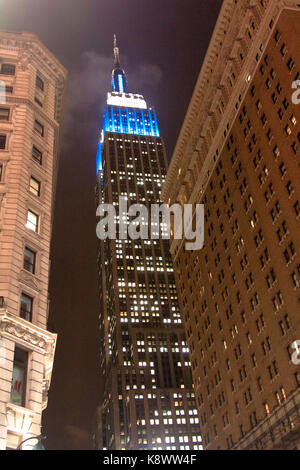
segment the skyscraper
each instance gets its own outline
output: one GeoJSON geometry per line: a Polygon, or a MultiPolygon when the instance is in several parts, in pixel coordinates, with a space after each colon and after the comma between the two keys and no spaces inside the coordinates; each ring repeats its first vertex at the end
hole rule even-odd
{"type": "MultiPolygon", "coordinates": [[[[194,398],[188,350],[182,325],[168,240],[119,239],[117,234],[117,240],[99,241],[100,332],[102,344],[100,354],[100,365],[104,383],[103,398],[98,415],[97,447],[103,449],[201,449],[198,419],[194,398]]],[[[159,194],[165,178],[167,164],[164,144],[159,132],[155,111],[146,104],[142,95],[129,93],[125,72],[119,64],[119,50],[114,38],[114,68],[112,74],[112,91],[107,94],[107,101],[103,119],[103,132],[97,156],[98,183],[97,188],[97,203],[109,203],[118,208],[120,195],[126,198],[128,204],[140,203],[149,208],[151,204],[159,202],[159,194]]]]}
{"type": "MultiPolygon", "coordinates": [[[[59,151],[59,136],[66,71],[57,59],[40,41],[34,34],[1,32],[0,37],[0,449],[14,449],[24,440],[41,434],[41,415],[47,404],[47,396],[51,378],[57,334],[47,331],[49,257],[53,207],[59,151]]],[[[34,439],[26,441],[23,448],[30,449],[38,442],[34,439]]]]}
{"type": "Polygon", "coordinates": [[[300,214],[299,167],[300,135],[299,131],[300,111],[299,97],[300,73],[300,11],[298,2],[290,0],[225,0],[180,133],[162,192],[164,202],[205,203],[205,247],[199,252],[184,252],[182,242],[175,240],[171,245],[178,289],[190,351],[196,398],[204,447],[208,449],[291,449],[300,447],[300,401],[299,348],[295,342],[300,340],[299,305],[300,265],[299,220],[300,214]]]}

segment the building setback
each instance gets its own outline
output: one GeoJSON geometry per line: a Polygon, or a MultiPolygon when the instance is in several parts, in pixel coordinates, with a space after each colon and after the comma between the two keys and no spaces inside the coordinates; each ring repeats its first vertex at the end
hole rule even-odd
{"type": "MultiPolygon", "coordinates": [[[[14,449],[25,439],[41,434],[41,415],[47,404],[47,395],[50,384],[56,340],[56,334],[47,331],[49,255],[53,206],[58,160],[59,131],[62,115],[62,105],[66,74],[66,70],[34,34],[22,33],[0,32],[0,449],[14,449]]],[[[22,449],[30,449],[36,444],[37,440],[28,440],[22,449]]]]}
{"type": "Polygon", "coordinates": [[[205,203],[205,247],[199,252],[185,251],[181,241],[174,240],[171,247],[181,308],[190,351],[195,392],[204,449],[243,449],[300,448],[299,406],[300,402],[300,374],[298,361],[292,343],[300,338],[299,298],[300,260],[299,220],[300,216],[299,164],[300,146],[300,105],[292,87],[293,82],[300,79],[300,7],[295,1],[225,0],[178,139],[161,196],[166,203],[205,203]]]}
{"type": "MultiPolygon", "coordinates": [[[[99,241],[100,330],[101,340],[100,363],[104,386],[102,403],[98,411],[98,427],[96,435],[96,444],[99,449],[202,449],[201,439],[192,383],[189,355],[179,309],[168,239],[142,240],[120,239],[117,232],[117,240],[99,241]]],[[[104,137],[99,145],[97,164],[98,174],[97,203],[112,203],[118,211],[119,196],[127,197],[127,204],[143,203],[150,211],[150,205],[159,202],[159,194],[165,178],[167,164],[164,144],[159,132],[154,109],[148,107],[142,95],[128,93],[126,76],[119,63],[119,52],[115,41],[115,65],[112,75],[112,92],[107,94],[107,105],[104,113],[103,124],[104,137]]]]}

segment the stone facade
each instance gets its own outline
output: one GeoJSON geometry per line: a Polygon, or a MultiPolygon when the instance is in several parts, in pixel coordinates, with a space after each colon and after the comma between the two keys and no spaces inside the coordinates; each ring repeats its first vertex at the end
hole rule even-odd
{"type": "Polygon", "coordinates": [[[225,0],[180,133],[162,192],[162,199],[170,204],[205,203],[205,244],[201,252],[184,251],[183,241],[174,240],[171,246],[181,307],[190,350],[194,384],[203,442],[206,449],[248,449],[299,448],[299,426],[300,382],[299,367],[293,358],[293,342],[300,339],[299,308],[300,262],[299,227],[299,140],[300,107],[292,100],[293,82],[300,79],[300,49],[299,45],[300,7],[295,1],[283,0],[274,1],[262,0],[243,1],[225,0]]]}
{"type": "MultiPolygon", "coordinates": [[[[47,405],[47,393],[50,383],[57,335],[47,331],[49,260],[53,207],[58,161],[58,145],[66,74],[66,70],[34,34],[0,32],[0,168],[1,172],[0,183],[0,449],[15,448],[23,439],[41,434],[41,412],[47,405]],[[25,358],[20,367],[16,354],[17,348],[25,358]],[[21,407],[16,397],[23,388],[21,407]],[[12,400],[12,386],[16,394],[12,400]]],[[[30,448],[37,442],[32,440],[23,448],[30,448]]]]}

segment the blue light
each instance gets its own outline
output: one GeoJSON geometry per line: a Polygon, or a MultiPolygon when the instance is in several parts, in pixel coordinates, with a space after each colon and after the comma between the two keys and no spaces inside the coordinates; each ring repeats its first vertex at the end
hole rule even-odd
{"type": "Polygon", "coordinates": [[[96,167],[97,175],[99,171],[102,171],[102,149],[103,143],[101,140],[98,145],[97,153],[96,158],[96,167]]]}
{"type": "Polygon", "coordinates": [[[128,91],[127,81],[125,73],[121,68],[117,68],[113,70],[112,75],[112,89],[114,92],[123,93],[127,93],[128,91]]]}
{"type": "Polygon", "coordinates": [[[129,94],[125,71],[120,67],[118,59],[115,63],[115,67],[112,72],[112,88],[113,92],[110,97],[111,100],[116,97],[120,99],[118,103],[114,102],[106,105],[103,116],[102,133],[100,141],[98,145],[96,161],[97,174],[102,172],[102,150],[105,132],[109,132],[120,133],[130,135],[137,135],[159,137],[159,130],[155,111],[151,108],[148,108],[142,96],[129,94]],[[127,106],[129,100],[130,105],[127,106]]]}
{"type": "Polygon", "coordinates": [[[121,93],[123,93],[124,92],[123,79],[122,75],[120,74],[118,74],[119,91],[121,93]]]}
{"type": "Polygon", "coordinates": [[[154,109],[144,109],[123,107],[119,106],[107,105],[103,117],[103,134],[107,131],[110,132],[149,136],[159,136],[159,133],[156,115],[154,109]]]}

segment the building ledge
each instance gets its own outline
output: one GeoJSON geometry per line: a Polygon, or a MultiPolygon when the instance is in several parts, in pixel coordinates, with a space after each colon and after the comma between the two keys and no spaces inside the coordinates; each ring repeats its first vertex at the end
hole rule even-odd
{"type": "Polygon", "coordinates": [[[55,347],[57,335],[46,330],[20,317],[10,313],[5,308],[0,309],[0,335],[7,338],[24,344],[31,349],[43,353],[47,352],[51,354],[50,350],[55,347]]]}
{"type": "Polygon", "coordinates": [[[33,411],[28,409],[11,403],[7,403],[6,407],[7,413],[6,412],[7,418],[7,429],[11,431],[22,435],[26,435],[29,431],[31,426],[32,421],[35,415],[33,411]]]}

